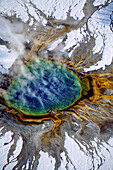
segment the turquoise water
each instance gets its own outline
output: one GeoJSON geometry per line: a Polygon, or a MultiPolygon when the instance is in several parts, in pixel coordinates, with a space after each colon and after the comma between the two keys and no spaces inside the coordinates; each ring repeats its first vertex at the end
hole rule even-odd
{"type": "Polygon", "coordinates": [[[52,62],[47,62],[43,60],[34,60],[29,63],[29,64],[25,66],[25,71],[19,76],[14,79],[11,85],[8,89],[7,94],[5,98],[7,102],[10,106],[22,111],[24,114],[37,115],[45,114],[52,109],[62,109],[70,105],[80,97],[81,86],[77,77],[74,73],[68,70],[63,67],[56,64],[52,62]]]}

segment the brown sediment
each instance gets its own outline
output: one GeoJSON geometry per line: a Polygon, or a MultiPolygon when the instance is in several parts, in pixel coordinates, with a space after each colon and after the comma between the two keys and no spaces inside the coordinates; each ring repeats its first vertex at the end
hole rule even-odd
{"type": "MultiPolygon", "coordinates": [[[[88,98],[84,96],[84,99],[79,101],[74,107],[69,109],[69,113],[71,114],[78,119],[79,118],[81,119],[82,117],[82,121],[87,121],[95,124],[101,128],[102,125],[107,121],[113,121],[113,112],[111,113],[109,113],[109,108],[113,99],[113,94],[109,95],[105,95],[102,93],[103,89],[108,89],[113,90],[113,82],[109,81],[106,76],[113,76],[113,74],[111,73],[104,73],[100,74],[90,74],[91,80],[90,88],[92,89],[92,95],[88,97],[88,98]],[[93,106],[95,103],[98,107],[97,108],[93,108],[93,106]],[[107,100],[108,101],[103,101],[103,100],[107,100]],[[88,104],[87,102],[88,100],[88,104]],[[79,111],[79,115],[78,113],[79,111]]],[[[89,77],[89,75],[85,75],[85,77],[89,77]]]]}
{"type": "Polygon", "coordinates": [[[33,46],[32,46],[30,51],[28,51],[26,60],[28,61],[32,59],[32,56],[36,55],[40,51],[47,47],[48,44],[53,41],[60,37],[64,36],[64,34],[70,32],[72,30],[76,29],[76,26],[62,26],[62,28],[58,29],[55,25],[53,28],[48,30],[48,32],[43,35],[44,39],[42,41],[41,36],[42,38],[42,34],[38,39],[39,40],[35,39],[34,38],[34,42],[33,46]]]}

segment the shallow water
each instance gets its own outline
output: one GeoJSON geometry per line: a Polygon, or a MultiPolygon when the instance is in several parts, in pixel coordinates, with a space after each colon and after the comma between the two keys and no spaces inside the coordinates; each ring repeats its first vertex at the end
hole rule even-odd
{"type": "MultiPolygon", "coordinates": [[[[20,73],[24,73],[24,62],[31,60],[31,57],[53,57],[57,59],[59,64],[61,60],[66,60],[71,59],[75,65],[80,61],[82,61],[80,72],[89,74],[109,72],[113,67],[112,63],[113,51],[112,43],[113,39],[112,17],[113,5],[112,1],[87,0],[72,1],[74,0],[63,1],[65,0],[49,1],[44,0],[40,2],[35,0],[30,1],[12,0],[10,2],[7,0],[0,0],[0,66],[1,75],[0,85],[3,81],[3,74],[6,73],[12,76],[19,75],[20,73]]],[[[47,169],[51,170],[55,169],[62,170],[66,169],[69,170],[95,169],[104,170],[106,169],[113,170],[113,125],[112,121],[113,107],[113,101],[108,102],[107,98],[105,107],[110,103],[108,107],[107,113],[110,118],[111,115],[111,120],[105,122],[103,127],[100,129],[95,123],[87,122],[86,123],[82,133],[80,133],[81,125],[80,121],[67,113],[59,115],[62,124],[53,132],[47,135],[47,133],[53,124],[52,120],[45,121],[41,124],[30,124],[21,122],[8,111],[4,111],[5,106],[0,105],[0,169],[10,170],[11,169],[31,169],[36,170],[47,169]]],[[[103,91],[111,96],[113,96],[113,92],[109,90],[103,91]]],[[[98,105],[92,105],[96,109],[100,109],[98,105]]],[[[109,80],[113,80],[109,75],[109,80]]]]}

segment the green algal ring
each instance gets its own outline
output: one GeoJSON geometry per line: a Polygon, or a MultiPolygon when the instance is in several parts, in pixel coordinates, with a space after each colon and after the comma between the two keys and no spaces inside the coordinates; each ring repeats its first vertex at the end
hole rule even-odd
{"type": "Polygon", "coordinates": [[[59,65],[53,62],[42,60],[44,59],[35,59],[24,66],[24,73],[22,73],[18,76],[14,78],[12,82],[4,96],[5,101],[9,107],[12,107],[19,111],[20,111],[25,115],[34,116],[38,116],[47,115],[52,110],[63,110],[68,108],[74,105],[76,101],[78,101],[82,96],[82,88],[79,77],[76,74],[62,66],[59,65]]]}

